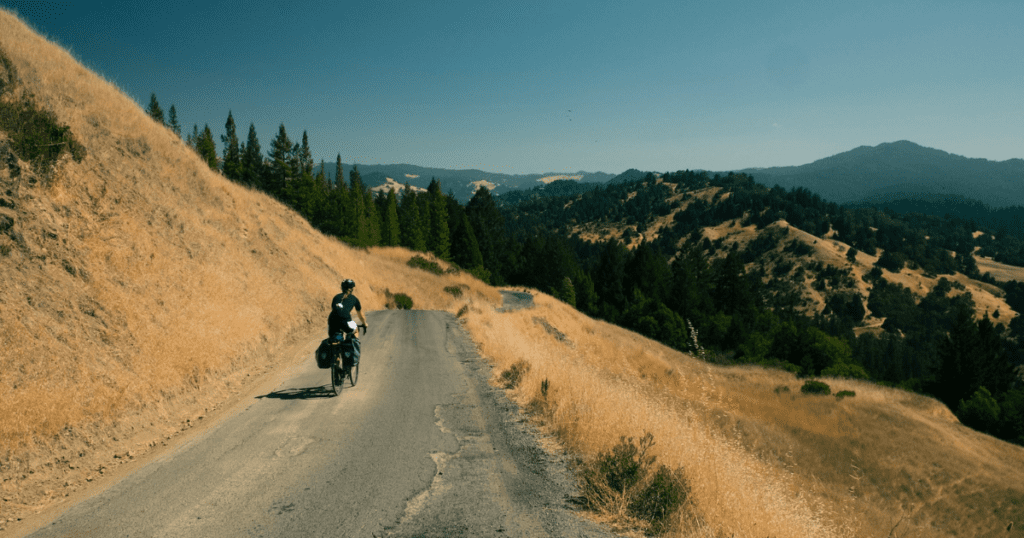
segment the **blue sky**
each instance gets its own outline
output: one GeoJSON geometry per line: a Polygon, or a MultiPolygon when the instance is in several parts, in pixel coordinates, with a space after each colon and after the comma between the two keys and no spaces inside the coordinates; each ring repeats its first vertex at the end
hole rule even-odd
{"type": "Polygon", "coordinates": [[[134,1],[55,2],[0,0],[33,26],[145,106],[154,92],[165,112],[174,104],[184,128],[209,124],[218,142],[230,109],[243,138],[252,122],[265,152],[283,122],[293,141],[307,131],[315,158],[367,164],[399,163],[509,173],[698,169],[721,170],[803,164],[860,146],[907,140],[960,155],[998,160],[1024,157],[1024,31],[1024,2],[900,1],[865,2],[507,1],[396,2],[134,1]]]}

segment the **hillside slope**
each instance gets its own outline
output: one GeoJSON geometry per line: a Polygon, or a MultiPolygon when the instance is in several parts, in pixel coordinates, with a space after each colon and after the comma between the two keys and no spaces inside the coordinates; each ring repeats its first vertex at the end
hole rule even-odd
{"type": "MultiPolygon", "coordinates": [[[[186,428],[255,377],[302,358],[286,354],[289,342],[324,332],[325,302],[343,277],[354,278],[367,309],[385,308],[389,292],[407,292],[418,307],[458,312],[482,351],[503,373],[511,394],[559,444],[585,460],[612,448],[621,436],[654,435],[657,462],[682,471],[690,488],[674,536],[1020,536],[1024,512],[1024,450],[960,426],[944,406],[932,399],[854,381],[829,380],[835,390],[856,390],[856,396],[840,399],[799,394],[800,381],[782,371],[713,365],[584,315],[541,293],[532,309],[500,310],[497,291],[464,274],[434,275],[405,265],[413,253],[402,249],[355,250],[319,234],[283,205],[214,174],[169,131],[153,123],[132,101],[5,11],[0,10],[0,48],[18,73],[18,86],[70,128],[87,152],[80,162],[64,157],[53,172],[36,171],[1,142],[9,166],[0,168],[4,219],[0,247],[0,517],[13,518],[51,504],[118,464],[186,428]]],[[[613,513],[603,516],[612,523],[627,520],[613,513]]]]}
{"type": "MultiPolygon", "coordinates": [[[[437,278],[403,265],[410,255],[367,254],[321,236],[294,212],[263,194],[238,186],[211,171],[173,132],[153,122],[130,98],[80,65],[68,53],[37,35],[11,14],[0,9],[0,50],[11,61],[4,77],[18,82],[7,90],[34,95],[34,103],[67,125],[86,150],[84,159],[61,158],[54,169],[36,169],[13,152],[9,133],[0,133],[0,158],[11,165],[0,167],[0,197],[5,224],[0,233],[0,469],[2,495],[0,514],[9,514],[64,497],[61,483],[75,489],[114,465],[111,455],[144,450],[134,443],[160,441],[192,423],[242,384],[285,360],[280,353],[292,339],[326,332],[326,305],[342,278],[355,278],[362,303],[371,310],[385,307],[387,290],[411,294],[419,307],[457,308],[471,300],[497,300],[493,290],[465,294],[459,302],[440,288],[461,283],[462,277],[437,278]]],[[[475,280],[464,284],[482,290],[475,280]]]]}

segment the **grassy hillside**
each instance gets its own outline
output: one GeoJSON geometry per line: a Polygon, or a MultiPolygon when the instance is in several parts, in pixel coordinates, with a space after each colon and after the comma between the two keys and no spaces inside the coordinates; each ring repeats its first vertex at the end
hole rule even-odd
{"type": "MultiPolygon", "coordinates": [[[[308,357],[292,353],[291,342],[306,342],[325,332],[326,302],[345,276],[357,280],[359,296],[370,310],[384,308],[389,291],[409,294],[417,307],[458,312],[485,356],[495,364],[496,377],[551,436],[551,444],[588,460],[616,445],[620,436],[654,435],[657,462],[681,470],[691,491],[682,509],[673,516],[676,536],[798,537],[809,536],[1018,536],[1024,515],[1024,450],[962,427],[943,405],[929,398],[853,381],[827,380],[834,390],[852,390],[853,397],[804,395],[792,374],[758,368],[715,366],[580,313],[541,293],[532,309],[501,311],[497,291],[466,275],[435,275],[405,265],[413,253],[400,248],[357,250],[319,235],[293,212],[264,195],[236,185],[209,170],[173,133],[151,121],[135,103],[7,12],[0,10],[0,47],[17,73],[17,89],[68,126],[86,151],[81,161],[63,157],[53,169],[36,169],[9,150],[10,133],[0,133],[0,150],[12,165],[0,168],[0,283],[0,523],[54,503],[93,478],[191,424],[254,378],[308,357]],[[443,289],[453,285],[465,290],[457,297],[443,289]]],[[[611,502],[600,517],[624,528],[631,522],[611,502]]]]}
{"type": "Polygon", "coordinates": [[[267,196],[233,184],[209,169],[171,131],[153,122],[133,101],[5,11],[0,11],[0,46],[17,76],[17,91],[70,127],[88,155],[79,162],[64,157],[54,168],[35,170],[3,144],[11,133],[0,133],[0,156],[16,164],[0,168],[5,225],[0,242],[0,473],[3,477],[0,515],[40,504],[64,494],[54,483],[81,485],[115,454],[140,449],[123,441],[145,429],[145,440],[160,439],[200,416],[253,375],[282,363],[281,351],[291,340],[326,333],[326,304],[343,278],[355,278],[362,302],[370,309],[384,308],[387,290],[411,294],[419,307],[457,309],[467,302],[496,300],[498,295],[469,279],[449,276],[443,280],[410,268],[388,251],[369,254],[316,234],[298,215],[267,196]],[[441,288],[462,282],[476,290],[457,300],[441,288]]]}

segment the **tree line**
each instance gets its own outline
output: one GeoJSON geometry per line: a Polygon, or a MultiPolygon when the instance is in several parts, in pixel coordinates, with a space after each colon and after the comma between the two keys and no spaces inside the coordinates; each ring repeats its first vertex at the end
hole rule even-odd
{"type": "Polygon", "coordinates": [[[997,324],[998,310],[975,320],[975,302],[959,283],[941,276],[959,272],[1001,286],[1012,309],[1024,313],[1024,284],[998,282],[979,272],[972,255],[976,246],[1013,242],[1002,230],[976,236],[977,223],[959,219],[845,207],[825,201],[805,189],[766,188],[745,174],[712,175],[684,170],[621,185],[610,185],[567,197],[521,196],[503,208],[512,230],[531,251],[544,253],[532,269],[520,275],[521,282],[550,292],[591,315],[625,326],[676,348],[694,350],[696,335],[714,360],[781,367],[803,376],[838,376],[862,378],[933,395],[948,405],[965,424],[1024,445],[1024,392],[1012,367],[1023,362],[1024,317],[1015,318],[1008,326],[997,324]],[[642,233],[656,219],[684,206],[656,238],[630,251],[620,242],[635,232],[594,245],[574,235],[580,223],[598,221],[630,225],[642,233]],[[813,248],[772,224],[780,219],[823,240],[833,234],[851,245],[844,264],[823,263],[807,258],[813,248]],[[732,220],[758,229],[758,236],[743,247],[705,238],[702,229],[732,220]],[[919,269],[939,282],[924,298],[883,278],[883,271],[897,271],[905,267],[919,269]],[[861,297],[850,269],[859,251],[875,255],[882,250],[876,266],[865,276],[870,295],[861,297]],[[809,315],[799,296],[808,284],[826,300],[824,311],[809,315]],[[864,299],[873,316],[886,319],[880,334],[853,331],[865,319],[864,299]]]}

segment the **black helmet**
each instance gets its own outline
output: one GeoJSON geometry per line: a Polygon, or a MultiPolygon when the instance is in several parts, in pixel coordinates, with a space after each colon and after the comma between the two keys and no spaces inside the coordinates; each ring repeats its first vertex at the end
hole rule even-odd
{"type": "Polygon", "coordinates": [[[341,289],[344,293],[344,291],[348,291],[354,289],[355,285],[355,282],[351,279],[345,279],[341,284],[341,289]]]}

